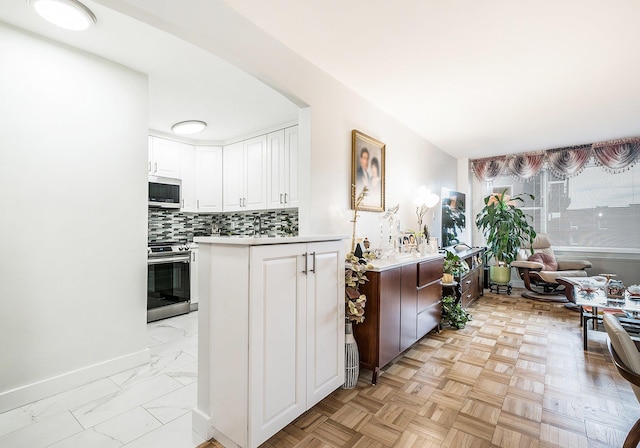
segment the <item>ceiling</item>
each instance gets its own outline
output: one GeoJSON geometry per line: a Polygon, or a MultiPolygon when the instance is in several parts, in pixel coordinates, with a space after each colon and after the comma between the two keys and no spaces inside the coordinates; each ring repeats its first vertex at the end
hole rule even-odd
{"type": "Polygon", "coordinates": [[[639,82],[640,0],[550,0],[524,1],[502,0],[347,0],[225,0],[229,5],[287,46],[366,98],[451,155],[471,158],[553,148],[623,137],[640,136],[640,86],[639,82]]]}
{"type": "Polygon", "coordinates": [[[218,143],[249,134],[253,132],[297,120],[298,116],[298,107],[277,92],[251,76],[209,53],[157,29],[88,0],[82,0],[95,14],[99,20],[95,28],[85,32],[76,32],[59,29],[40,18],[29,5],[27,0],[1,0],[0,5],[0,20],[31,32],[95,54],[148,75],[149,83],[149,130],[167,134],[171,133],[171,125],[177,122],[193,119],[203,120],[208,123],[207,131],[188,137],[188,141],[218,143]]]}
{"type": "MultiPolygon", "coordinates": [[[[640,28],[636,23],[640,13],[639,0],[563,0],[514,1],[510,0],[393,0],[223,0],[268,33],[452,156],[473,158],[538,150],[640,135],[640,88],[636,77],[640,70],[640,28]]],[[[88,0],[82,0],[98,16],[98,25],[89,32],[77,33],[58,29],[40,19],[23,0],[1,0],[0,20],[18,27],[123,64],[149,75],[149,129],[169,134],[171,124],[188,119],[201,119],[210,124],[208,130],[194,137],[199,141],[220,142],[297,119],[298,108],[279,93],[215,56],[159,30],[88,0]]]]}

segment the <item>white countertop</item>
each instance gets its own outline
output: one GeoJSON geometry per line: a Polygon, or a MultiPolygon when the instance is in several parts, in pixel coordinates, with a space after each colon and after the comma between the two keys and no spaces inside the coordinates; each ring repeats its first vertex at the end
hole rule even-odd
{"type": "Polygon", "coordinates": [[[439,253],[429,254],[422,256],[417,253],[412,254],[405,254],[399,255],[394,258],[384,259],[376,259],[371,261],[370,264],[374,267],[367,269],[368,271],[379,272],[400,267],[404,265],[412,264],[419,262],[436,259],[440,258],[440,259],[444,258],[444,255],[439,253]]]}
{"type": "Polygon", "coordinates": [[[232,236],[221,236],[195,237],[194,242],[201,244],[236,245],[249,246],[264,245],[287,244],[313,242],[326,241],[345,240],[351,237],[345,235],[304,235],[292,237],[254,237],[232,236]]]}

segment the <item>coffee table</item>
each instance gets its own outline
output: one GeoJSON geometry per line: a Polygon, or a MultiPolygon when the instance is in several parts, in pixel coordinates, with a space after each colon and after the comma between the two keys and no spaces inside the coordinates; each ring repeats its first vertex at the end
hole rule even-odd
{"type": "Polygon", "coordinates": [[[607,296],[606,290],[600,287],[594,286],[592,287],[584,284],[579,286],[574,286],[573,296],[576,304],[580,307],[581,324],[583,328],[583,344],[584,350],[588,350],[588,322],[591,321],[593,330],[598,330],[598,325],[602,318],[598,316],[598,308],[606,309],[607,312],[614,312],[620,315],[619,319],[623,326],[629,333],[640,334],[640,296],[631,296],[626,290],[623,298],[611,298],[607,296]],[[591,307],[591,312],[585,311],[584,307],[591,307]]]}

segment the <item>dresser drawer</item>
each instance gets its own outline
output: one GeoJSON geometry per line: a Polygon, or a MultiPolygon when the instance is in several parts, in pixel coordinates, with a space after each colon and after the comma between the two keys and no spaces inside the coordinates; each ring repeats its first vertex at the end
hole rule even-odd
{"type": "Polygon", "coordinates": [[[463,307],[466,307],[472,302],[479,296],[478,292],[479,282],[477,275],[468,276],[463,283],[461,291],[461,303],[463,307]]]}
{"type": "Polygon", "coordinates": [[[470,289],[472,289],[474,284],[476,284],[476,289],[478,280],[475,272],[472,272],[464,277],[461,281],[460,284],[460,289],[463,294],[470,289]]]}
{"type": "Polygon", "coordinates": [[[418,263],[418,280],[417,287],[420,288],[428,284],[436,281],[442,278],[443,272],[443,264],[442,259],[438,259],[434,260],[431,260],[418,263]]]}

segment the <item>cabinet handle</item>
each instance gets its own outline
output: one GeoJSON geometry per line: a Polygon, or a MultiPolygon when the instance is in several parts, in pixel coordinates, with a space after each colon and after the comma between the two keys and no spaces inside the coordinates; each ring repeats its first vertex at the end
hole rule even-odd
{"type": "Polygon", "coordinates": [[[181,202],[181,208],[184,208],[184,199],[182,199],[181,202]]]}
{"type": "Polygon", "coordinates": [[[157,173],[157,162],[155,162],[154,165],[154,173],[157,173]]]}
{"type": "Polygon", "coordinates": [[[239,207],[240,207],[244,206],[242,204],[242,197],[240,197],[239,200],[239,207]]]}
{"type": "Polygon", "coordinates": [[[304,257],[304,270],[301,272],[306,275],[307,275],[308,269],[308,253],[304,253],[302,256],[304,257]]]}
{"type": "Polygon", "coordinates": [[[312,257],[312,261],[313,261],[312,267],[310,270],[310,272],[315,273],[316,271],[316,253],[315,251],[311,253],[312,257]]]}
{"type": "Polygon", "coordinates": [[[197,201],[197,209],[201,208],[199,206],[199,198],[197,201]]]}
{"type": "Polygon", "coordinates": [[[151,161],[149,161],[148,164],[148,171],[151,172],[151,161]]]}
{"type": "Polygon", "coordinates": [[[284,203],[286,204],[288,201],[288,197],[287,199],[288,194],[286,192],[284,195],[284,203]]]}
{"type": "Polygon", "coordinates": [[[468,285],[469,283],[470,285],[472,281],[470,280],[468,280],[464,282],[468,285]]]}
{"type": "Polygon", "coordinates": [[[280,204],[284,203],[283,202],[283,195],[284,194],[280,193],[280,204]]]}
{"type": "Polygon", "coordinates": [[[196,253],[194,252],[192,252],[192,262],[196,262],[196,253]]]}

